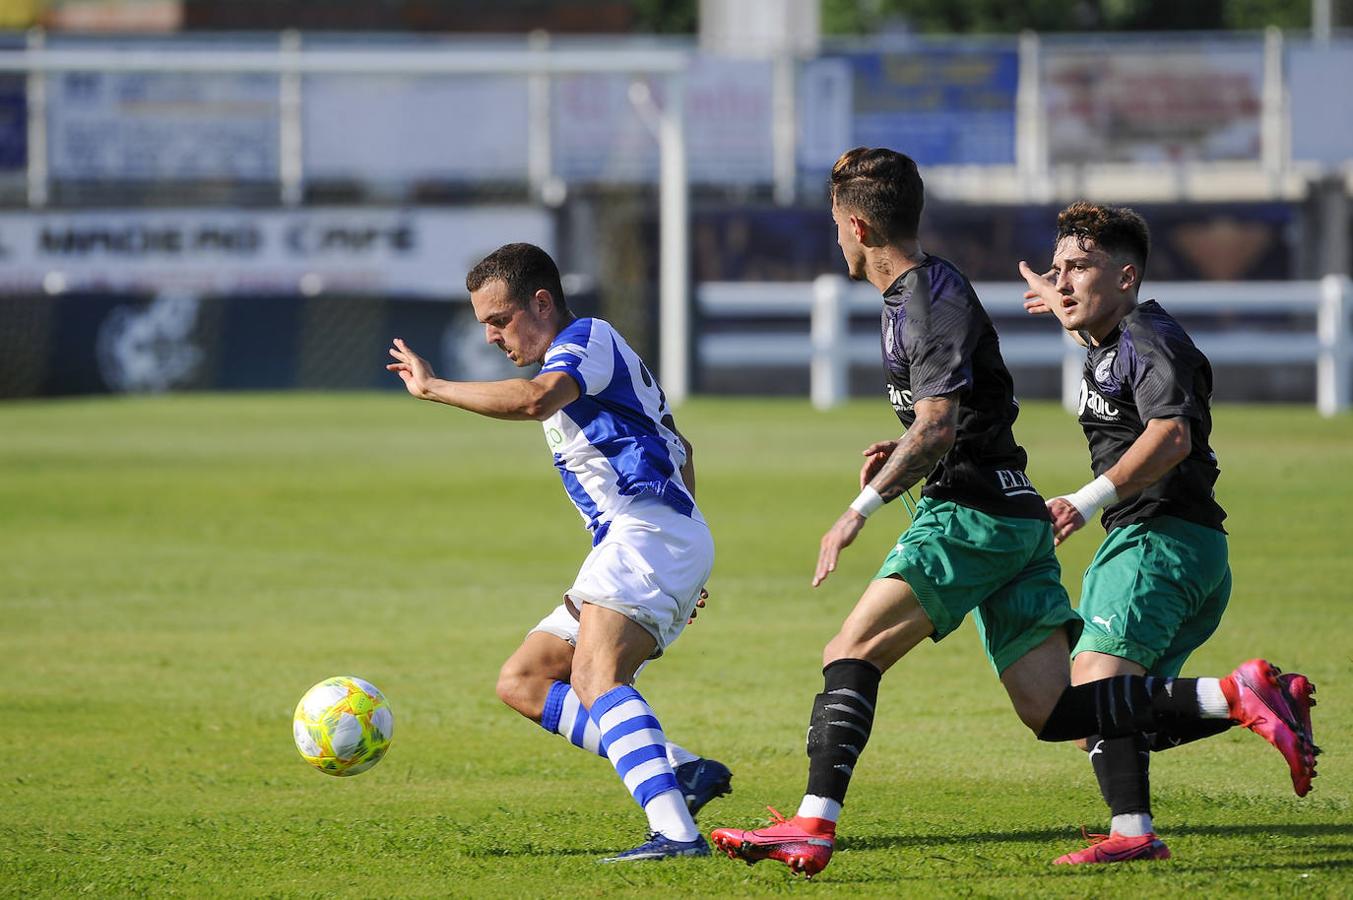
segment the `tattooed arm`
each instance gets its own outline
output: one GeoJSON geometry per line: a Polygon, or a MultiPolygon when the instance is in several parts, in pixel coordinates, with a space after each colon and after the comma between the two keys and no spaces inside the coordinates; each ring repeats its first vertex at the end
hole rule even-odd
{"type": "Polygon", "coordinates": [[[933,469],[935,465],[954,444],[959,404],[954,394],[920,400],[916,404],[916,418],[914,423],[896,443],[895,448],[869,483],[887,503],[905,492],[933,469]]]}
{"type": "MultiPolygon", "coordinates": [[[[941,457],[952,447],[955,439],[959,404],[956,393],[921,400],[916,403],[916,418],[912,426],[893,444],[892,451],[867,483],[887,502],[901,495],[932,470],[941,457]]],[[[821,540],[819,558],[812,582],[814,588],[822,583],[835,568],[841,550],[850,545],[865,525],[865,517],[853,509],[847,509],[821,540]]],[[[887,446],[875,444],[865,451],[867,455],[885,450],[887,446]]]]}

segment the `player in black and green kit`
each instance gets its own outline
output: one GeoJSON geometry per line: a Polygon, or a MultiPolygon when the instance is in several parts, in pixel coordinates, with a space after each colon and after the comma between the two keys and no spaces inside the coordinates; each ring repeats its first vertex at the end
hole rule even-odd
{"type": "Polygon", "coordinates": [[[993,326],[969,282],[952,263],[924,252],[917,237],[924,189],[914,161],[892,150],[861,148],[845,152],[832,169],[830,187],[837,238],[852,279],[869,282],[882,293],[881,342],[887,397],[906,431],[901,437],[866,447],[860,494],[822,539],[812,585],[822,585],[874,510],[926,479],[913,520],[823,652],[824,690],[814,698],[807,741],[808,784],[796,815],[763,829],[715,828],[710,836],[723,852],[750,862],[773,858],[809,876],[828,865],[848,785],[870,736],[881,677],[924,639],[941,640],[972,612],[985,649],[1020,718],[1041,740],[1058,741],[1160,730],[1175,718],[1191,725],[1203,718],[1253,720],[1271,711],[1270,694],[1242,671],[1226,679],[1151,679],[1132,675],[1075,686],[1069,684],[1068,654],[1082,627],[1060,580],[1051,515],[1024,472],[1026,459],[1011,430],[1019,411],[993,326]]]}
{"type": "MultiPolygon", "coordinates": [[[[1177,676],[1186,658],[1216,630],[1232,589],[1223,511],[1212,493],[1220,469],[1210,445],[1212,374],[1209,362],[1173,317],[1155,300],[1138,303],[1137,294],[1150,250],[1146,222],[1130,209],[1075,203],[1060,213],[1053,267],[1047,276],[1036,275],[1022,262],[1019,269],[1029,284],[1026,307],[1033,313],[1052,312],[1087,351],[1077,413],[1089,444],[1094,479],[1077,492],[1048,501],[1058,544],[1081,527],[1100,509],[1107,536],[1085,573],[1079,611],[1086,625],[1073,651],[1072,682],[1078,684],[1121,675],[1177,676]]],[[[1057,861],[1073,863],[1168,857],[1169,851],[1153,834],[1148,783],[1149,749],[1162,749],[1222,731],[1234,724],[1227,719],[1175,724],[1168,735],[1093,736],[1084,742],[1113,819],[1110,838],[1057,861]]],[[[1299,742],[1287,752],[1295,791],[1304,796],[1314,774],[1314,744],[1310,743],[1309,695],[1314,689],[1303,675],[1281,675],[1272,683],[1304,726],[1299,742]]]]}

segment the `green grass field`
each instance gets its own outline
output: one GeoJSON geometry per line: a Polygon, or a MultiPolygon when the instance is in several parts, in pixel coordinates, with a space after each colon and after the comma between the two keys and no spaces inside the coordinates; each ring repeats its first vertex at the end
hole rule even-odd
{"type": "MultiPolygon", "coordinates": [[[[1219,407],[1215,431],[1236,587],[1223,627],[1190,661],[1185,674],[1221,674],[1253,654],[1308,673],[1320,687],[1315,736],[1326,750],[1312,795],[1295,798],[1281,757],[1255,735],[1239,730],[1155,758],[1157,826],[1176,855],[1168,862],[1069,870],[1048,863],[1108,823],[1088,763],[1073,747],[1040,744],[1017,722],[968,625],[940,645],[923,645],[885,678],[875,734],[857,771],[832,867],[808,885],[774,862],[749,868],[721,857],[616,868],[593,861],[642,838],[643,818],[609,768],[501,707],[492,690],[500,662],[567,586],[589,545],[533,423],[496,423],[391,393],[12,402],[0,406],[0,663],[5,685],[5,766],[0,775],[0,895],[587,896],[802,894],[816,896],[1348,896],[1353,895],[1353,702],[1353,606],[1353,417],[1324,422],[1309,407],[1219,407]],[[355,779],[328,778],[304,765],[291,744],[291,710],[306,687],[332,674],[360,674],[382,687],[396,710],[395,744],[379,767],[355,779]]],[[[818,415],[800,401],[699,401],[678,418],[697,448],[700,502],[715,530],[719,556],[708,610],[639,682],[674,740],[733,766],[735,793],[705,810],[702,827],[762,823],[766,802],[791,813],[805,785],[803,742],[812,695],[820,689],[820,650],[905,523],[899,507],[879,512],[824,588],[808,589],[819,536],[854,495],[859,448],[897,429],[880,401],[818,415]]],[[[1057,406],[1028,406],[1017,428],[1037,484],[1050,494],[1082,485],[1089,471],[1080,430],[1057,406]]],[[[1100,532],[1089,529],[1061,548],[1072,595],[1100,532]]]]}

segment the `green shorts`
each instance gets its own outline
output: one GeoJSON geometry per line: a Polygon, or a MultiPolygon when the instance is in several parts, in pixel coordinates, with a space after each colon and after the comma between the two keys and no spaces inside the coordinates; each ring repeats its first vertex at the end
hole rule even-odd
{"type": "Polygon", "coordinates": [[[1229,598],[1232,583],[1225,533],[1171,516],[1159,516],[1111,530],[1085,572],[1079,609],[1086,625],[1072,655],[1091,650],[1138,662],[1152,675],[1176,676],[1187,658],[1216,630],[1229,598]]]}
{"type": "Polygon", "coordinates": [[[998,674],[1061,628],[1067,628],[1071,643],[1079,636],[1081,624],[1060,581],[1060,566],[1055,555],[1050,523],[1037,519],[993,516],[953,502],[922,498],[910,527],[903,533],[875,577],[899,577],[909,585],[935,628],[932,639],[937,642],[956,629],[971,610],[989,659],[998,674]]]}

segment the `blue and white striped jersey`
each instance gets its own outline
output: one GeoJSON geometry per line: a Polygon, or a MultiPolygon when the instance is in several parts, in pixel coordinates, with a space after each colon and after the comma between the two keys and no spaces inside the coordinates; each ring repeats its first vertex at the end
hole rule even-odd
{"type": "Polygon", "coordinates": [[[543,422],[546,439],[566,490],[593,535],[594,546],[604,538],[610,522],[639,496],[655,497],[686,516],[700,516],[679,472],[686,459],[685,448],[674,430],[666,398],[652,373],[611,325],[598,317],[573,320],[555,339],[545,354],[541,372],[566,372],[580,385],[581,396],[543,422]]]}

